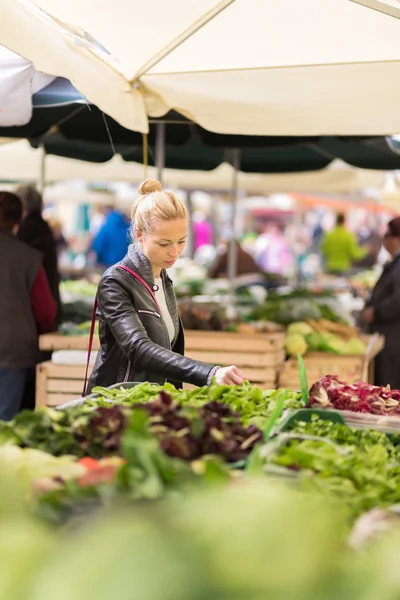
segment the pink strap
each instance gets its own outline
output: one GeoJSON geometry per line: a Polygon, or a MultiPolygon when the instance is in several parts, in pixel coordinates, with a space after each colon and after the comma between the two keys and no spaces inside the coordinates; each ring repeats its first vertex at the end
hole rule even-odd
{"type": "Polygon", "coordinates": [[[87,386],[88,374],[89,367],[92,348],[94,333],[96,319],[97,301],[97,295],[96,293],[93,309],[91,326],[89,340],[88,350],[85,375],[83,390],[82,392],[82,396],[84,398],[87,386]]]}
{"type": "Polygon", "coordinates": [[[162,312],[154,293],[148,284],[135,272],[129,268],[123,265],[118,265],[118,268],[120,268],[128,272],[138,280],[147,290],[152,297],[161,315],[162,312]]]}
{"type": "MultiPolygon", "coordinates": [[[[97,293],[94,302],[89,340],[87,360],[86,367],[84,384],[82,393],[82,397],[84,397],[86,392],[90,359],[92,348],[93,343],[94,333],[96,318],[96,312],[98,303],[97,300],[97,293]]],[[[135,272],[128,267],[122,265],[118,265],[118,267],[126,271],[136,278],[146,289],[150,294],[156,305],[161,315],[162,313],[161,309],[158,303],[154,293],[146,282],[135,272]]]]}

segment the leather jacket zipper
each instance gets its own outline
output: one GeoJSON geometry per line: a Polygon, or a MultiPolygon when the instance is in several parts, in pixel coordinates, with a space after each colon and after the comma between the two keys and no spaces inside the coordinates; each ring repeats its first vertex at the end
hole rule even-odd
{"type": "Polygon", "coordinates": [[[158,317],[156,318],[161,318],[161,315],[154,311],[139,309],[138,308],[138,313],[148,314],[154,316],[158,317]]]}
{"type": "Polygon", "coordinates": [[[128,363],[127,367],[123,381],[124,383],[128,381],[129,381],[129,377],[131,365],[131,360],[129,360],[128,363]]]}

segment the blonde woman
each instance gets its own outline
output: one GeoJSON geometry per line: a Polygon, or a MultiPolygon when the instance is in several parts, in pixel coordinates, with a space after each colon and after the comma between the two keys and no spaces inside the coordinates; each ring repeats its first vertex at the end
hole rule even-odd
{"type": "Polygon", "coordinates": [[[234,366],[220,367],[184,357],[184,335],[172,283],[167,271],[179,257],[184,249],[188,233],[188,215],[185,205],[172,192],[164,191],[157,180],[145,180],[139,188],[140,195],[132,207],[132,233],[135,243],[129,246],[127,254],[121,262],[109,268],[104,274],[99,284],[97,316],[99,321],[99,335],[101,344],[88,386],[87,393],[96,385],[107,386],[125,381],[164,383],[167,379],[179,388],[185,382],[200,386],[209,385],[213,377],[221,384],[242,384],[246,377],[234,366]]]}

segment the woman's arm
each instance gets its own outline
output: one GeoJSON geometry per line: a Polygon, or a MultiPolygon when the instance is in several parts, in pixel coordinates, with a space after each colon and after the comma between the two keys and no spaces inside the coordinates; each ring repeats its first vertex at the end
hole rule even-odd
{"type": "Polygon", "coordinates": [[[132,303],[130,296],[118,280],[111,276],[102,279],[99,285],[98,294],[98,306],[103,318],[106,322],[123,353],[143,369],[150,372],[159,374],[166,378],[178,381],[185,382],[200,386],[210,383],[209,379],[215,370],[215,366],[182,356],[151,341],[132,303]]]}

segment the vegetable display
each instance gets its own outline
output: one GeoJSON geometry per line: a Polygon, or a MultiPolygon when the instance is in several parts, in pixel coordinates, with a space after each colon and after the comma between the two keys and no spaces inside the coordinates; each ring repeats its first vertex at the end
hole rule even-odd
{"type": "Polygon", "coordinates": [[[299,353],[303,356],[307,351],[328,352],[341,355],[359,355],[365,353],[367,345],[360,337],[358,329],[347,325],[339,323],[334,323],[324,319],[318,321],[310,320],[306,322],[296,322],[288,325],[285,346],[288,354],[295,357],[299,353]]]}
{"type": "Polygon", "coordinates": [[[213,401],[198,407],[181,405],[165,391],[159,391],[157,398],[150,402],[128,406],[119,404],[94,407],[90,406],[62,411],[39,411],[33,414],[21,412],[10,424],[4,424],[0,436],[0,442],[10,442],[25,447],[34,447],[56,455],[69,454],[80,457],[89,456],[96,458],[121,454],[121,441],[132,411],[143,411],[147,416],[149,429],[158,439],[161,447],[167,455],[193,461],[205,455],[216,455],[221,457],[227,462],[235,462],[245,459],[255,445],[262,437],[261,431],[254,425],[244,426],[238,414],[233,412],[231,408],[219,402],[213,401]]]}
{"type": "Polygon", "coordinates": [[[309,492],[321,494],[327,498],[336,498],[352,518],[376,507],[387,507],[400,503],[400,468],[398,448],[396,444],[378,434],[348,430],[343,425],[314,422],[310,424],[298,425],[292,432],[280,434],[276,439],[259,450],[264,462],[266,472],[274,476],[285,475],[290,478],[295,477],[302,489],[309,492]]]}
{"type": "Polygon", "coordinates": [[[250,320],[264,320],[289,325],[290,323],[311,320],[318,321],[322,319],[338,323],[346,323],[346,317],[342,314],[343,310],[338,302],[325,296],[301,297],[303,296],[295,297],[289,295],[287,296],[273,296],[267,299],[265,304],[254,309],[250,315],[250,320]]]}
{"type": "Polygon", "coordinates": [[[384,387],[374,386],[365,382],[359,382],[352,384],[348,384],[341,381],[335,376],[331,375],[327,375],[314,384],[310,389],[309,406],[327,408],[332,408],[363,413],[371,413],[376,415],[395,416],[400,416],[400,390],[391,390],[390,386],[384,387]]]}
{"type": "MultiPolygon", "coordinates": [[[[93,392],[97,394],[96,400],[88,404],[93,406],[106,405],[110,401],[126,405],[146,402],[158,396],[161,391],[165,391],[181,404],[195,406],[201,406],[207,403],[216,401],[227,405],[235,412],[239,414],[242,421],[245,425],[253,424],[262,429],[265,425],[267,419],[274,410],[281,390],[262,390],[256,386],[252,386],[246,383],[242,387],[215,384],[190,390],[178,390],[168,383],[163,386],[156,386],[149,383],[144,383],[128,389],[118,388],[110,389],[99,387],[94,388],[93,392]]],[[[291,390],[284,390],[287,391],[283,408],[284,410],[301,408],[300,394],[291,390]]]]}

